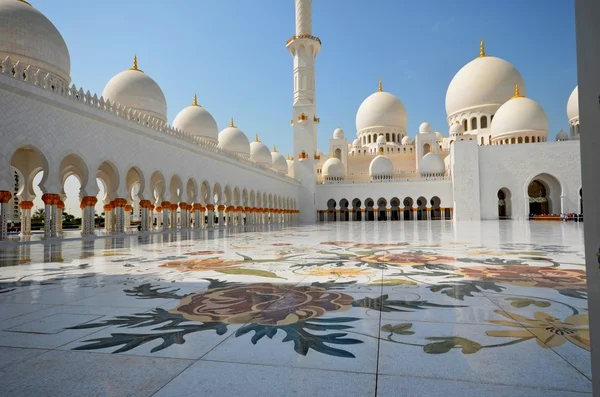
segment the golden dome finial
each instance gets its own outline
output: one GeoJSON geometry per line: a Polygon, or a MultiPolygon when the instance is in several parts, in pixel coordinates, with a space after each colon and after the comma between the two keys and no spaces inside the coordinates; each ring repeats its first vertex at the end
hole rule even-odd
{"type": "Polygon", "coordinates": [[[229,127],[231,127],[235,128],[234,122],[234,118],[232,117],[231,116],[230,123],[229,127]]]}
{"type": "Polygon", "coordinates": [[[138,68],[138,64],[137,55],[134,55],[133,62],[133,67],[128,70],[140,71],[138,72],[144,72],[138,68]]]}
{"type": "Polygon", "coordinates": [[[194,97],[192,106],[199,106],[197,100],[197,96],[198,95],[194,94],[194,97]]]}
{"type": "Polygon", "coordinates": [[[480,49],[479,58],[484,57],[486,56],[485,52],[484,37],[482,36],[480,44],[480,49]]]}
{"type": "Polygon", "coordinates": [[[259,139],[258,133],[256,133],[255,140],[255,142],[260,142],[259,139]]]}
{"type": "Polygon", "coordinates": [[[382,78],[380,77],[378,85],[378,91],[381,92],[383,91],[382,84],[382,78]]]}
{"type": "Polygon", "coordinates": [[[273,147],[273,152],[277,152],[277,149],[275,144],[273,147]]]}
{"type": "Polygon", "coordinates": [[[515,89],[515,93],[514,98],[516,98],[521,97],[519,90],[519,86],[520,85],[516,84],[515,89]]]}
{"type": "Polygon", "coordinates": [[[287,160],[291,160],[289,153],[287,155],[287,160]]]}

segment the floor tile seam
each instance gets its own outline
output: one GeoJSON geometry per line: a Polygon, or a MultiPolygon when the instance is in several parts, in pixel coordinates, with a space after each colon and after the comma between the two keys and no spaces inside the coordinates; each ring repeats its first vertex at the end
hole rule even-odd
{"type": "MultiPolygon", "coordinates": [[[[223,339],[217,344],[204,354],[196,360],[200,360],[209,354],[223,343],[231,338],[235,335],[237,331],[235,331],[223,339]]],[[[277,301],[273,301],[261,311],[253,316],[245,323],[241,325],[239,329],[249,324],[262,313],[277,301]]],[[[308,277],[305,277],[301,279],[296,283],[291,286],[294,287],[301,283],[301,282],[308,277]]],[[[283,297],[285,297],[289,291],[289,288],[284,292],[283,297]]]]}
{"type": "Polygon", "coordinates": [[[419,375],[403,374],[399,374],[379,373],[378,376],[386,377],[412,379],[436,380],[466,383],[476,385],[482,385],[505,386],[530,390],[551,391],[571,392],[580,393],[583,395],[589,395],[591,392],[570,389],[566,389],[553,387],[539,387],[516,384],[501,383],[495,382],[479,382],[471,380],[435,377],[419,375]]]}
{"type": "Polygon", "coordinates": [[[34,348],[18,348],[20,349],[41,350],[42,350],[42,352],[33,356],[27,358],[21,361],[19,361],[15,363],[11,363],[11,365],[6,367],[0,368],[0,373],[6,372],[6,371],[10,369],[15,365],[20,365],[35,358],[37,358],[46,354],[53,350],[52,349],[34,348]]]}
{"type": "Polygon", "coordinates": [[[365,372],[348,370],[338,369],[330,369],[314,367],[282,364],[280,363],[276,364],[260,363],[253,362],[231,361],[223,359],[218,359],[202,358],[196,361],[200,362],[204,362],[209,363],[213,362],[218,363],[223,363],[245,365],[249,365],[262,367],[275,368],[285,367],[286,368],[301,369],[305,369],[317,371],[321,371],[331,373],[344,373],[364,375],[371,375],[375,376],[378,375],[374,372],[365,372]]]}
{"type": "MultiPolygon", "coordinates": [[[[62,306],[59,304],[43,304],[47,306],[49,307],[47,307],[29,312],[22,314],[10,317],[5,318],[1,320],[0,321],[12,320],[23,316],[32,314],[48,309],[59,306],[62,306]]],[[[29,304],[32,305],[34,304],[29,304]]]]}
{"type": "Polygon", "coordinates": [[[174,380],[181,375],[197,362],[199,360],[187,360],[190,361],[188,365],[172,377],[155,391],[155,392],[150,395],[153,396],[157,394],[174,380]]]}
{"type": "MultiPolygon", "coordinates": [[[[378,392],[379,372],[379,365],[381,346],[382,341],[381,338],[382,317],[383,313],[380,306],[379,315],[379,320],[377,334],[377,340],[376,371],[375,378],[374,397],[377,397],[378,392]]],[[[381,271],[380,296],[383,296],[384,272],[383,268],[381,271]]]]}
{"type": "MultiPolygon", "coordinates": [[[[514,321],[520,325],[522,329],[527,330],[533,337],[535,339],[545,345],[549,349],[562,359],[574,369],[591,382],[591,379],[584,373],[580,370],[573,364],[559,353],[556,349],[552,347],[547,345],[543,340],[539,338],[534,334],[521,322],[515,318],[508,312],[500,307],[497,303],[493,302],[496,306],[510,317],[514,321]]],[[[571,342],[566,341],[569,343],[571,342]]]]}

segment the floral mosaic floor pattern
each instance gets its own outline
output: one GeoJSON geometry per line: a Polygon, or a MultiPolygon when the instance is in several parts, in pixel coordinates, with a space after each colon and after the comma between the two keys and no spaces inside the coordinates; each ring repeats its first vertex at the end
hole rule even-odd
{"type": "Polygon", "coordinates": [[[582,228],[580,224],[501,222],[420,222],[390,223],[382,222],[184,232],[174,234],[10,246],[0,249],[0,381],[9,395],[155,395],[280,395],[285,394],[434,396],[451,394],[504,396],[581,396],[591,392],[590,350],[582,228]]]}

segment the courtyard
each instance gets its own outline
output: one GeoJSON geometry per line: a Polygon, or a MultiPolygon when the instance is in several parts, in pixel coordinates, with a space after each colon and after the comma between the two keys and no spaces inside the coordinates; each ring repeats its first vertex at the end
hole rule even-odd
{"type": "Polygon", "coordinates": [[[573,396],[591,395],[591,374],[582,223],[491,221],[473,222],[421,221],[332,223],[291,227],[269,225],[130,236],[22,244],[6,243],[0,248],[0,382],[4,395],[217,396],[275,396],[282,395],[369,396],[573,396]]]}

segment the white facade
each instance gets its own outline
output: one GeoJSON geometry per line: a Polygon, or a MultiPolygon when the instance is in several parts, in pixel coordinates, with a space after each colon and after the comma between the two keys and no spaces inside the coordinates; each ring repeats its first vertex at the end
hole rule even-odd
{"type": "Polygon", "coordinates": [[[29,4],[18,0],[0,0],[0,22],[8,15],[20,15],[19,21],[6,21],[6,29],[13,35],[2,35],[0,47],[0,239],[6,238],[6,222],[13,220],[16,201],[21,209],[22,234],[29,234],[34,177],[43,171],[40,187],[45,205],[45,236],[60,236],[65,179],[73,174],[79,181],[84,234],[94,234],[94,206],[97,199],[105,205],[107,231],[120,233],[130,229],[131,221],[140,218],[142,229],[204,227],[279,222],[330,220],[494,219],[502,217],[525,218],[531,213],[580,213],[579,120],[576,89],[569,100],[568,111],[571,134],[558,134],[559,142],[547,143],[547,115],[535,101],[524,97],[525,87],[520,73],[507,61],[486,55],[482,44],[479,57],[460,70],[449,85],[446,102],[449,133],[447,138],[424,122],[412,140],[406,126],[408,115],[400,99],[380,87],[357,108],[355,140],[339,128],[334,131],[328,152],[333,158],[324,155],[317,149],[316,60],[322,41],[312,34],[312,0],[296,0],[296,33],[285,44],[293,59],[293,91],[292,118],[294,157],[288,160],[256,139],[252,144],[233,120],[219,133],[210,112],[199,105],[196,97],[191,105],[180,112],[170,127],[166,118],[167,101],[159,85],[135,63],[109,81],[101,96],[70,84],[70,56],[66,45],[55,26],[29,4]],[[104,184],[106,195],[100,198],[96,178],[104,184]],[[51,35],[40,34],[40,23],[51,35]],[[15,191],[15,174],[19,179],[19,187],[15,191]]]}

